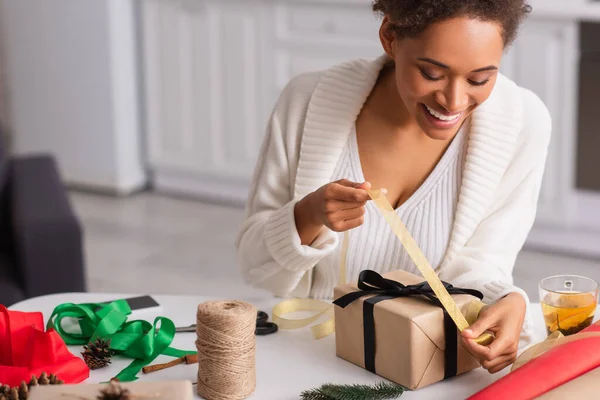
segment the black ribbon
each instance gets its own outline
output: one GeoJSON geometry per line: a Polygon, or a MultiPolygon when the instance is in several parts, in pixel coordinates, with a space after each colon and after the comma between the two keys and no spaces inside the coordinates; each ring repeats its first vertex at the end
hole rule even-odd
{"type": "MultiPolygon", "coordinates": [[[[445,355],[445,379],[455,376],[457,372],[458,344],[458,337],[456,325],[435,294],[428,282],[424,282],[406,286],[399,282],[384,278],[376,272],[371,270],[362,270],[359,276],[358,283],[359,291],[349,293],[332,302],[339,307],[344,308],[361,297],[368,295],[376,295],[365,300],[363,306],[364,352],[365,368],[376,374],[375,361],[375,340],[374,317],[374,307],[378,302],[396,298],[423,295],[434,304],[442,308],[444,315],[444,329],[446,346],[445,355]]],[[[483,294],[477,290],[457,288],[446,282],[442,282],[449,294],[468,294],[483,300],[483,294]]]]}

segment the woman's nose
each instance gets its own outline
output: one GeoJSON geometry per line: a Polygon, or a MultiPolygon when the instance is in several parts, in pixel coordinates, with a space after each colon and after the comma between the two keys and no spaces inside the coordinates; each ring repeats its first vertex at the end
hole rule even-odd
{"type": "Polygon", "coordinates": [[[464,111],[468,108],[469,102],[469,97],[465,89],[457,82],[450,82],[443,91],[438,92],[439,94],[437,101],[440,105],[444,107],[447,112],[451,114],[460,112],[464,111]]]}

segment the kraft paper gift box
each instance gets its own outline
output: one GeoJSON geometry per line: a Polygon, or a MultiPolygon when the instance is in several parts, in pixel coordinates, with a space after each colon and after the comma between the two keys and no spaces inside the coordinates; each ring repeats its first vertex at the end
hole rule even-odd
{"type": "MultiPolygon", "coordinates": [[[[440,304],[436,304],[424,296],[417,294],[401,297],[387,298],[372,305],[377,299],[377,293],[361,296],[343,307],[339,305],[344,296],[361,291],[357,282],[339,286],[334,289],[336,354],[339,357],[410,389],[415,390],[472,370],[481,366],[475,359],[460,343],[460,334],[455,324],[444,311],[440,304]]],[[[413,285],[418,289],[425,279],[404,271],[393,271],[382,276],[406,286],[413,285]]],[[[464,316],[470,304],[478,298],[468,294],[454,294],[452,297],[464,316]]],[[[373,271],[363,271],[371,276],[378,275],[373,271]]]]}
{"type": "MultiPolygon", "coordinates": [[[[183,380],[179,381],[135,382],[121,382],[115,383],[120,387],[128,390],[132,399],[173,400],[193,400],[193,394],[192,385],[191,381],[183,380]]],[[[63,385],[41,386],[34,386],[30,389],[29,400],[66,400],[68,399],[81,400],[87,399],[94,400],[101,398],[100,394],[101,390],[108,388],[111,383],[105,383],[101,384],[85,384],[63,385]]]]}

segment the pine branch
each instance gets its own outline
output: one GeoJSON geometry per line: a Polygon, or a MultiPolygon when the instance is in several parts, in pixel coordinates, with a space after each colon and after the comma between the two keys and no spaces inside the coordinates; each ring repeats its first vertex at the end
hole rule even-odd
{"type": "Polygon", "coordinates": [[[343,386],[337,385],[323,385],[323,392],[331,398],[337,400],[385,400],[400,397],[403,393],[405,389],[401,386],[380,382],[374,386],[364,385],[347,385],[343,386]]]}
{"type": "Polygon", "coordinates": [[[304,391],[301,394],[301,398],[304,400],[335,400],[330,397],[326,394],[324,393],[322,388],[315,388],[317,389],[312,389],[304,391]]]}
{"type": "Polygon", "coordinates": [[[401,396],[406,389],[402,386],[383,382],[381,382],[373,386],[365,385],[343,385],[325,384],[318,388],[303,392],[301,395],[303,400],[383,400],[397,398],[401,396]]]}

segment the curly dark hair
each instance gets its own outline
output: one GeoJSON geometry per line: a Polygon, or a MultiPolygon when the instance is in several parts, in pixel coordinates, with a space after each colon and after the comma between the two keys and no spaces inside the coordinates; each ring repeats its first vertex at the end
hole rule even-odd
{"type": "Polygon", "coordinates": [[[527,4],[527,0],[373,0],[372,5],[373,11],[383,16],[387,15],[391,23],[391,28],[399,38],[417,36],[428,28],[431,24],[457,17],[468,17],[486,21],[498,22],[503,28],[503,38],[505,46],[509,46],[515,39],[519,26],[531,10],[531,6],[527,4]]]}

